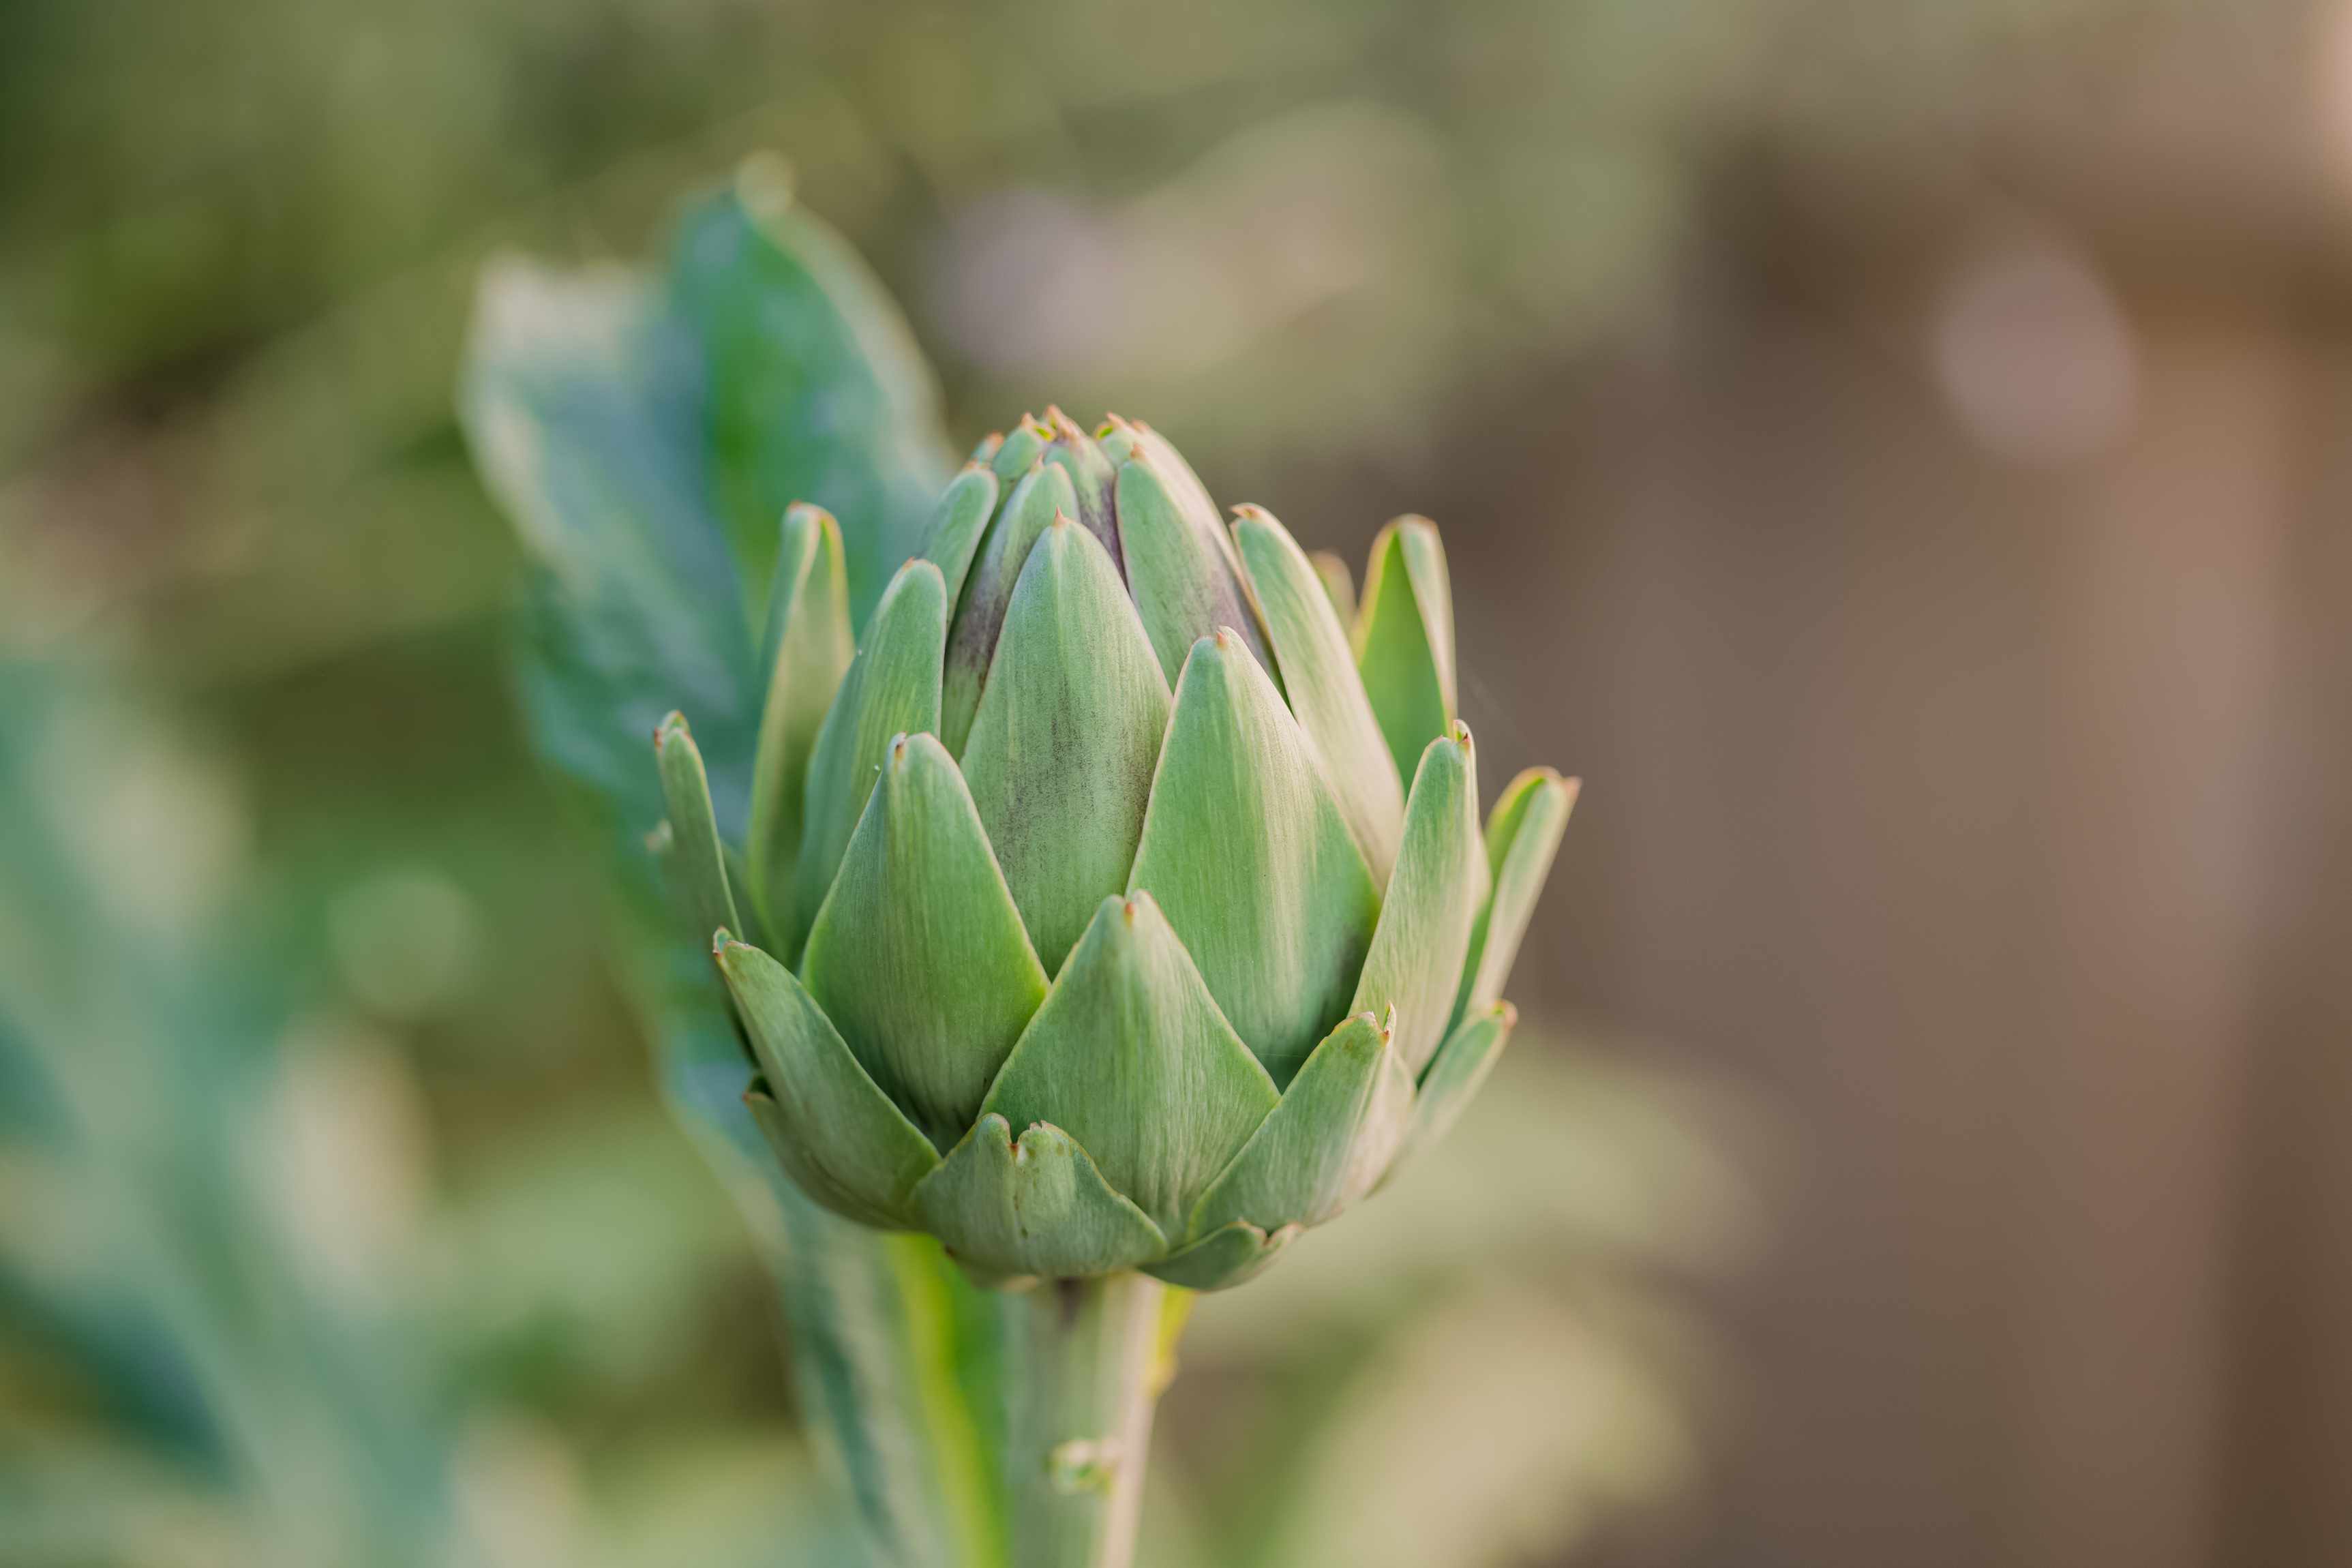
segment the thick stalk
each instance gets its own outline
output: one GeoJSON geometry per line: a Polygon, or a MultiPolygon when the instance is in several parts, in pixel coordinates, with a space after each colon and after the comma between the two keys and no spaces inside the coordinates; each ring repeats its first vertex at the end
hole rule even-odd
{"type": "Polygon", "coordinates": [[[1096,1279],[1050,1282],[1007,1300],[1005,1394],[1008,1406],[1004,1473],[1014,1562],[1024,1568],[1129,1568],[1133,1559],[1154,1406],[1172,1364],[1169,1352],[1183,1298],[1155,1280],[1131,1272],[1096,1279]]]}

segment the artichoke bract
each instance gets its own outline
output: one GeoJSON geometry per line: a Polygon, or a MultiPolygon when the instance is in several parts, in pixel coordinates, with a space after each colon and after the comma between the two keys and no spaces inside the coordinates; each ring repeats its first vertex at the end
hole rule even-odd
{"type": "Polygon", "coordinates": [[[941,497],[923,555],[900,568],[853,648],[839,528],[814,507],[787,514],[765,634],[772,671],[742,850],[722,842],[692,736],[674,713],[656,734],[673,879],[713,952],[758,1070],[747,1100],[786,1171],[817,1203],[869,1226],[930,1232],[982,1279],[1088,1277],[1135,1268],[1195,1289],[1234,1284],[1375,1186],[1402,1152],[1442,1133],[1490,1069],[1516,1019],[1500,993],[1573,803],[1574,784],[1542,768],[1511,781],[1481,831],[1475,749],[1456,711],[1453,606],[1437,531],[1418,517],[1392,521],[1375,541],[1359,608],[1344,565],[1306,554],[1270,514],[1243,506],[1228,527],[1177,450],[1147,426],[1112,418],[1091,437],[1055,409],[985,443],[941,497]]]}

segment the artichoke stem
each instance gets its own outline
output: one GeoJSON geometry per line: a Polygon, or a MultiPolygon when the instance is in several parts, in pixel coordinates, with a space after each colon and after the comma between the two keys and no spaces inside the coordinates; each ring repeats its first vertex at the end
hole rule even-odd
{"type": "Polygon", "coordinates": [[[1138,1273],[1044,1283],[1008,1302],[1008,1466],[1013,1561],[1024,1568],[1129,1568],[1134,1553],[1151,1425],[1158,1394],[1167,1379],[1171,1337],[1181,1318],[1170,1298],[1183,1294],[1138,1273]]]}

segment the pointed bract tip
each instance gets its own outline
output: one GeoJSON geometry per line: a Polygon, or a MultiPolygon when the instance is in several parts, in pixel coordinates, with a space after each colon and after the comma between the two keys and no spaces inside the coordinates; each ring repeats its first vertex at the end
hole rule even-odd
{"type": "Polygon", "coordinates": [[[655,731],[654,741],[657,751],[672,738],[691,735],[687,721],[681,711],[673,709],[660,720],[655,731]]]}
{"type": "Polygon", "coordinates": [[[1054,518],[1049,526],[1049,531],[1063,530],[1076,527],[1076,523],[1069,515],[1057,509],[1054,518]]]}
{"type": "Polygon", "coordinates": [[[730,946],[740,945],[730,931],[722,925],[715,930],[711,943],[711,950],[714,956],[722,955],[730,946]]]}
{"type": "Polygon", "coordinates": [[[1450,738],[1466,751],[1473,746],[1472,733],[1465,722],[1458,719],[1454,721],[1450,729],[1450,738]]]}
{"type": "Polygon", "coordinates": [[[836,521],[825,508],[807,500],[795,500],[785,509],[784,519],[787,522],[799,519],[818,525],[836,521]]]}
{"type": "Polygon", "coordinates": [[[1507,1001],[1498,1001],[1495,1006],[1494,1015],[1506,1028],[1515,1027],[1518,1020],[1518,1012],[1515,1005],[1507,1001]]]}
{"type": "Polygon", "coordinates": [[[1240,502],[1230,508],[1230,511],[1236,519],[1269,522],[1274,521],[1270,513],[1261,505],[1252,502],[1240,502]]]}
{"type": "Polygon", "coordinates": [[[910,736],[908,732],[902,731],[894,735],[888,745],[888,758],[893,766],[904,766],[909,751],[910,736]]]}

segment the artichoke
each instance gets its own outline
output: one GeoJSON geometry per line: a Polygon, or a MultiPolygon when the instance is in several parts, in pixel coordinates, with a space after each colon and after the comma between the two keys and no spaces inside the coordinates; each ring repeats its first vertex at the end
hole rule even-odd
{"type": "Polygon", "coordinates": [[[1491,1068],[1516,1019],[1499,994],[1572,805],[1574,784],[1541,768],[1513,780],[1480,832],[1475,746],[1455,715],[1454,635],[1444,558],[1433,526],[1403,517],[1378,535],[1357,609],[1344,565],[1306,554],[1264,510],[1238,507],[1230,531],[1185,460],[1149,426],[1111,418],[1092,437],[1055,409],[985,443],[940,498],[923,553],[898,571],[854,647],[838,526],[812,506],[788,512],[767,615],[768,686],[742,851],[723,843],[687,721],[673,713],[656,733],[672,879],[713,952],[757,1069],[747,1100],[788,1174],[817,1203],[871,1226],[927,1231],[987,1282],[1141,1271],[1194,1289],[1234,1285],[1375,1186],[1404,1152],[1442,1133],[1491,1068]]]}

